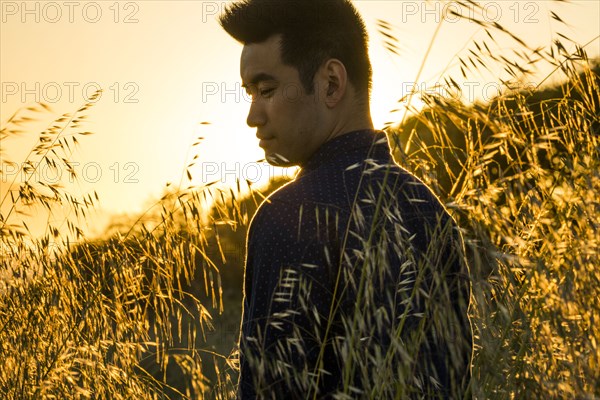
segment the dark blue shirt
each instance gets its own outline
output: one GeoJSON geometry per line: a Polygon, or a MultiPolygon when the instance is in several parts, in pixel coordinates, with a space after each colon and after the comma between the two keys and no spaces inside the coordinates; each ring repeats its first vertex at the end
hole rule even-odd
{"type": "Polygon", "coordinates": [[[463,392],[468,381],[471,350],[471,334],[466,312],[469,298],[469,284],[461,254],[461,242],[452,220],[438,200],[422,182],[393,162],[385,134],[368,130],[347,133],[325,143],[301,168],[295,179],[269,196],[257,210],[248,232],[240,349],[240,395],[242,399],[277,398],[326,398],[338,391],[345,391],[355,397],[372,396],[383,399],[400,393],[402,398],[423,396],[445,398],[463,392]]]}

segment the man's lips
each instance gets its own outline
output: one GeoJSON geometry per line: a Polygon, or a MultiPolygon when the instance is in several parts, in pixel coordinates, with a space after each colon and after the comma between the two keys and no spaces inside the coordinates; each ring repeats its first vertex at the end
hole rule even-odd
{"type": "Polygon", "coordinates": [[[268,142],[274,139],[274,137],[268,137],[259,135],[255,136],[259,139],[259,145],[260,147],[264,147],[268,142]]]}

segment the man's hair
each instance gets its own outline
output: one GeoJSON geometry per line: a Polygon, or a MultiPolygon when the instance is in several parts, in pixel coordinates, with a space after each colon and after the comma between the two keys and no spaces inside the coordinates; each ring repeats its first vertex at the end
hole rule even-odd
{"type": "Polygon", "coordinates": [[[314,77],[319,67],[328,59],[335,58],[343,63],[347,71],[349,80],[360,96],[368,97],[371,86],[371,66],[368,54],[368,35],[362,18],[349,0],[245,0],[229,5],[220,17],[220,23],[227,33],[243,44],[261,43],[275,34],[281,34],[281,57],[284,64],[294,67],[298,70],[301,82],[308,93],[312,93],[314,77]]]}

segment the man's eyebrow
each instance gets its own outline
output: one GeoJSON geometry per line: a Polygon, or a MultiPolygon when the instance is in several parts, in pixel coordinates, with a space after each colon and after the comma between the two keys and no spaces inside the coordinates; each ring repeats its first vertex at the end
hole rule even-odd
{"type": "Polygon", "coordinates": [[[261,82],[264,81],[272,81],[276,80],[275,77],[269,74],[265,73],[259,73],[252,77],[252,79],[248,82],[243,82],[242,84],[242,88],[246,88],[250,85],[256,85],[261,82]]]}

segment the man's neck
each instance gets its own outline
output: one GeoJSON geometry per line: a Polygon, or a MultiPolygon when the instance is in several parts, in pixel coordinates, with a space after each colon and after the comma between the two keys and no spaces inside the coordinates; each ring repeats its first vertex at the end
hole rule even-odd
{"type": "Polygon", "coordinates": [[[350,132],[362,130],[374,130],[374,126],[369,112],[364,113],[351,115],[344,119],[339,121],[339,123],[335,125],[330,134],[325,141],[326,142],[334,138],[350,132]]]}

